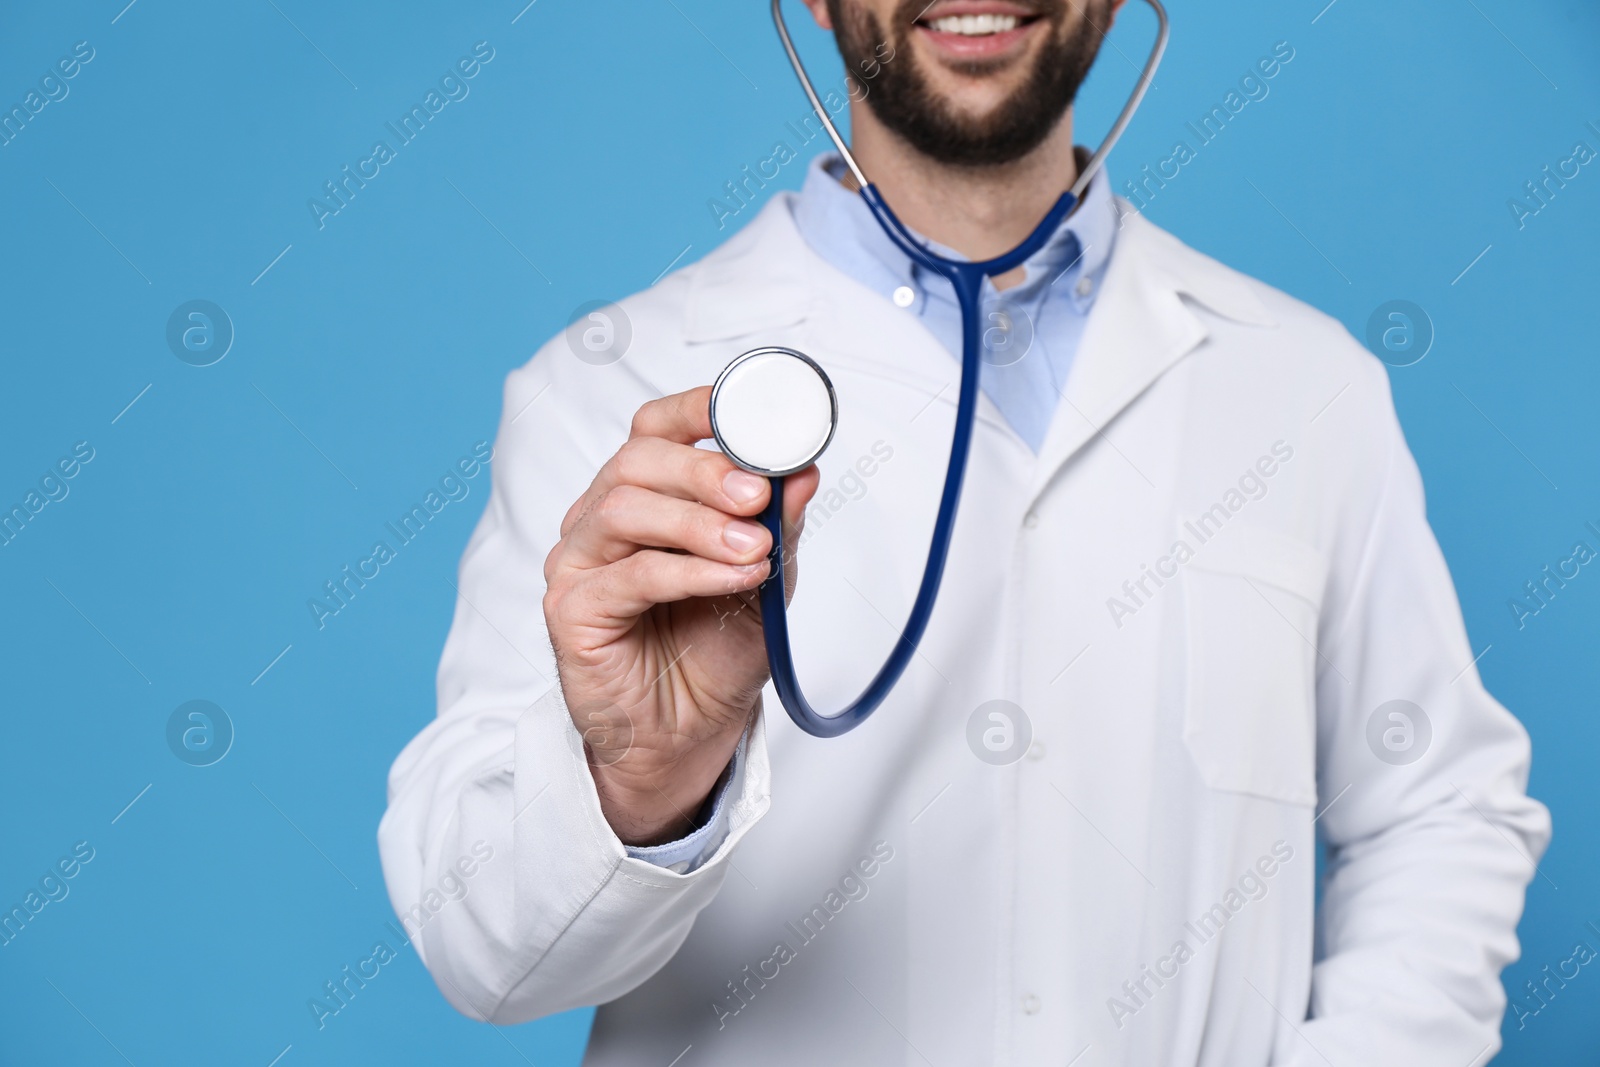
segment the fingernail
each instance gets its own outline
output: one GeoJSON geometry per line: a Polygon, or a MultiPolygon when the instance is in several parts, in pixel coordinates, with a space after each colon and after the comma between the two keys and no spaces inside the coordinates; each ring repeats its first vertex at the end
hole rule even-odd
{"type": "Polygon", "coordinates": [[[759,476],[736,468],[727,474],[723,481],[724,490],[730,499],[739,504],[751,503],[761,495],[764,487],[764,479],[759,476]]]}
{"type": "Polygon", "coordinates": [[[727,546],[740,553],[754,549],[760,543],[762,528],[752,523],[738,521],[729,523],[724,527],[723,538],[727,546]]]}

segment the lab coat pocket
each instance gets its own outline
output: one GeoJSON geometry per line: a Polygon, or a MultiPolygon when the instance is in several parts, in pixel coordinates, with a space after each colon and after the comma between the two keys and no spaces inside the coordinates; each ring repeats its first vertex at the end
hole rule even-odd
{"type": "Polygon", "coordinates": [[[1315,805],[1315,699],[1317,620],[1328,565],[1320,552],[1304,542],[1260,527],[1227,527],[1199,548],[1185,570],[1186,604],[1184,742],[1205,783],[1212,788],[1299,805],[1315,805]]]}

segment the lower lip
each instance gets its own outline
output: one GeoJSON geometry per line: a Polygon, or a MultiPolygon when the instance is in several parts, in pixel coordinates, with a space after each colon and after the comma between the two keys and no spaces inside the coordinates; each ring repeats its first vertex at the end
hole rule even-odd
{"type": "Polygon", "coordinates": [[[937,31],[922,25],[917,26],[918,33],[939,51],[948,56],[961,59],[991,58],[1005,55],[1014,50],[1033,29],[1044,21],[1036,20],[1010,30],[988,35],[972,36],[937,31]]]}

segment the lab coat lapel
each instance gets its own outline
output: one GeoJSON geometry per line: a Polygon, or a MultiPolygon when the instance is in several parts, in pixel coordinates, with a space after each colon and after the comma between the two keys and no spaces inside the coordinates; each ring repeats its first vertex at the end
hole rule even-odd
{"type": "Polygon", "coordinates": [[[1208,276],[1217,266],[1163,234],[1122,204],[1123,214],[1117,245],[1079,345],[1062,397],[1041,450],[1030,495],[1030,506],[1047,490],[1058,473],[1085,445],[1106,434],[1115,418],[1157,380],[1207,339],[1209,333],[1203,321],[1184,301],[1188,295],[1229,316],[1269,325],[1270,320],[1256,298],[1224,276],[1208,276]]]}
{"type": "Polygon", "coordinates": [[[794,226],[787,197],[778,197],[768,204],[752,222],[694,268],[682,320],[684,340],[690,343],[716,342],[777,331],[809,319],[821,295],[814,289],[807,261],[811,254],[794,226]]]}

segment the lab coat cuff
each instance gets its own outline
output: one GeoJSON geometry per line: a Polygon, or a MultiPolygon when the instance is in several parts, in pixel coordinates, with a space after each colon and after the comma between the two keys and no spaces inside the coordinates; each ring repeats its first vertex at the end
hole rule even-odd
{"type": "MultiPolygon", "coordinates": [[[[770,778],[764,725],[759,707],[731,765],[726,784],[696,854],[682,871],[641,856],[620,841],[604,817],[583,744],[558,684],[525,712],[518,726],[515,829],[518,852],[536,865],[562,856],[572,872],[585,871],[593,893],[620,867],[630,881],[664,887],[710,875],[770,804],[770,778]]],[[[687,842],[701,830],[684,839],[686,856],[691,852],[687,842]]]]}
{"type": "Polygon", "coordinates": [[[714,786],[706,805],[702,805],[702,812],[710,807],[710,816],[704,816],[699,827],[682,838],[656,846],[625,846],[629,856],[678,873],[688,873],[696,868],[726,839],[731,806],[729,795],[734,781],[742,767],[744,754],[749,738],[748,730],[740,741],[727,767],[714,786]]]}

